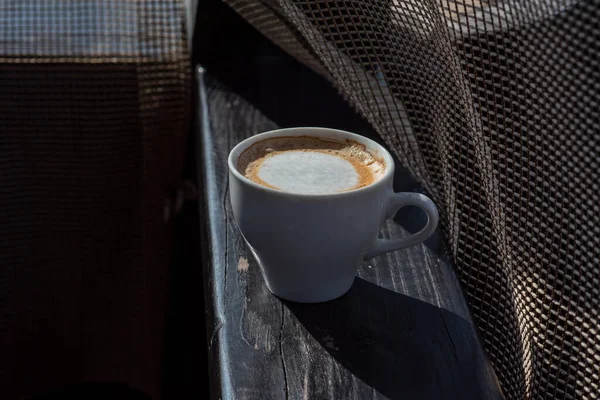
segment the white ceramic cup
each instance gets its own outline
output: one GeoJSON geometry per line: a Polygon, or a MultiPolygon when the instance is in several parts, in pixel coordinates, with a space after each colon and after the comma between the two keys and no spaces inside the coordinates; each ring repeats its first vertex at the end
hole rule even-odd
{"type": "Polygon", "coordinates": [[[436,207],[428,197],[417,193],[394,193],[392,186],[394,170],[394,160],[383,147],[370,139],[344,131],[322,128],[289,128],[261,133],[243,141],[233,148],[228,157],[230,198],[237,225],[258,262],[267,286],[272,293],[284,299],[304,303],[322,302],[334,299],[346,293],[352,286],[359,264],[363,259],[415,245],[427,239],[436,229],[439,217],[436,207]],[[386,169],[382,177],[368,186],[340,193],[320,195],[291,193],[262,186],[245,177],[237,168],[238,159],[241,153],[254,144],[267,138],[305,136],[344,142],[350,140],[363,144],[370,153],[384,161],[386,169]],[[385,220],[393,218],[399,209],[405,206],[418,206],[428,215],[428,222],[424,228],[411,236],[394,239],[379,239],[378,234],[385,220]]]}

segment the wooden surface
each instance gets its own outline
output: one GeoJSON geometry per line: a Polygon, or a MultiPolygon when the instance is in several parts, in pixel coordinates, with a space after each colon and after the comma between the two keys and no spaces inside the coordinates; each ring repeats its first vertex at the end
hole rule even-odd
{"type": "MultiPolygon", "coordinates": [[[[492,370],[482,351],[456,279],[444,257],[439,238],[435,236],[422,245],[378,257],[360,266],[357,279],[349,293],[335,301],[319,304],[299,304],[282,301],[268,292],[258,267],[237,229],[231,211],[227,188],[227,156],[230,149],[245,137],[278,127],[246,101],[199,71],[198,165],[204,197],[201,213],[204,217],[204,276],[212,398],[228,399],[372,399],[386,398],[417,399],[494,399],[502,397],[492,370]]],[[[407,235],[407,230],[390,221],[383,230],[383,237],[407,235]]]]}

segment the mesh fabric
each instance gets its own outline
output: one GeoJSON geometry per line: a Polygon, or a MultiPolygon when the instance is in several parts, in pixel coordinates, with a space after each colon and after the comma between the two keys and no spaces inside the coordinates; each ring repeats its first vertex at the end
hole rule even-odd
{"type": "Polygon", "coordinates": [[[535,398],[596,399],[600,394],[600,193],[600,127],[598,115],[600,104],[600,2],[596,0],[243,0],[225,0],[234,9],[277,44],[322,75],[326,76],[359,113],[366,117],[402,161],[424,185],[441,209],[445,236],[481,335],[507,399],[535,398]]]}

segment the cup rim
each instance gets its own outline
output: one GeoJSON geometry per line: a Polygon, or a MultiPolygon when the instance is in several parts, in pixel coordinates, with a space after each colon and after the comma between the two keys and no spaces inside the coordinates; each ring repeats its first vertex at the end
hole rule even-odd
{"type": "Polygon", "coordinates": [[[228,156],[228,166],[230,173],[234,175],[240,181],[256,189],[270,193],[276,196],[309,199],[313,199],[334,198],[355,195],[353,194],[365,193],[377,190],[388,182],[394,171],[394,162],[389,152],[380,144],[366,137],[347,131],[335,129],[319,127],[295,127],[272,130],[260,133],[245,139],[232,148],[228,156]],[[249,179],[239,172],[236,165],[238,159],[242,152],[254,144],[266,139],[276,137],[301,137],[304,136],[311,136],[319,138],[330,139],[343,138],[353,140],[366,146],[368,151],[370,148],[383,158],[386,168],[384,173],[381,178],[369,185],[359,188],[341,192],[322,194],[296,193],[275,189],[261,185],[249,179]]]}

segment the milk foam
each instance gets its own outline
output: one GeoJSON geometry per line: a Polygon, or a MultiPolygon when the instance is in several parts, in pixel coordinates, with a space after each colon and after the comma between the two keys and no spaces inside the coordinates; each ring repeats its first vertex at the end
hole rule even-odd
{"type": "Polygon", "coordinates": [[[331,194],[351,190],[370,185],[382,177],[385,171],[385,163],[371,154],[362,144],[352,141],[337,142],[313,137],[283,137],[266,139],[252,145],[241,154],[238,160],[238,170],[249,179],[263,186],[294,193],[307,194],[331,194]]]}
{"type": "Polygon", "coordinates": [[[352,189],[359,183],[359,175],[352,163],[338,156],[319,152],[289,151],[274,155],[264,160],[258,172],[259,178],[269,185],[289,192],[307,194],[323,194],[339,192],[352,189]]]}

